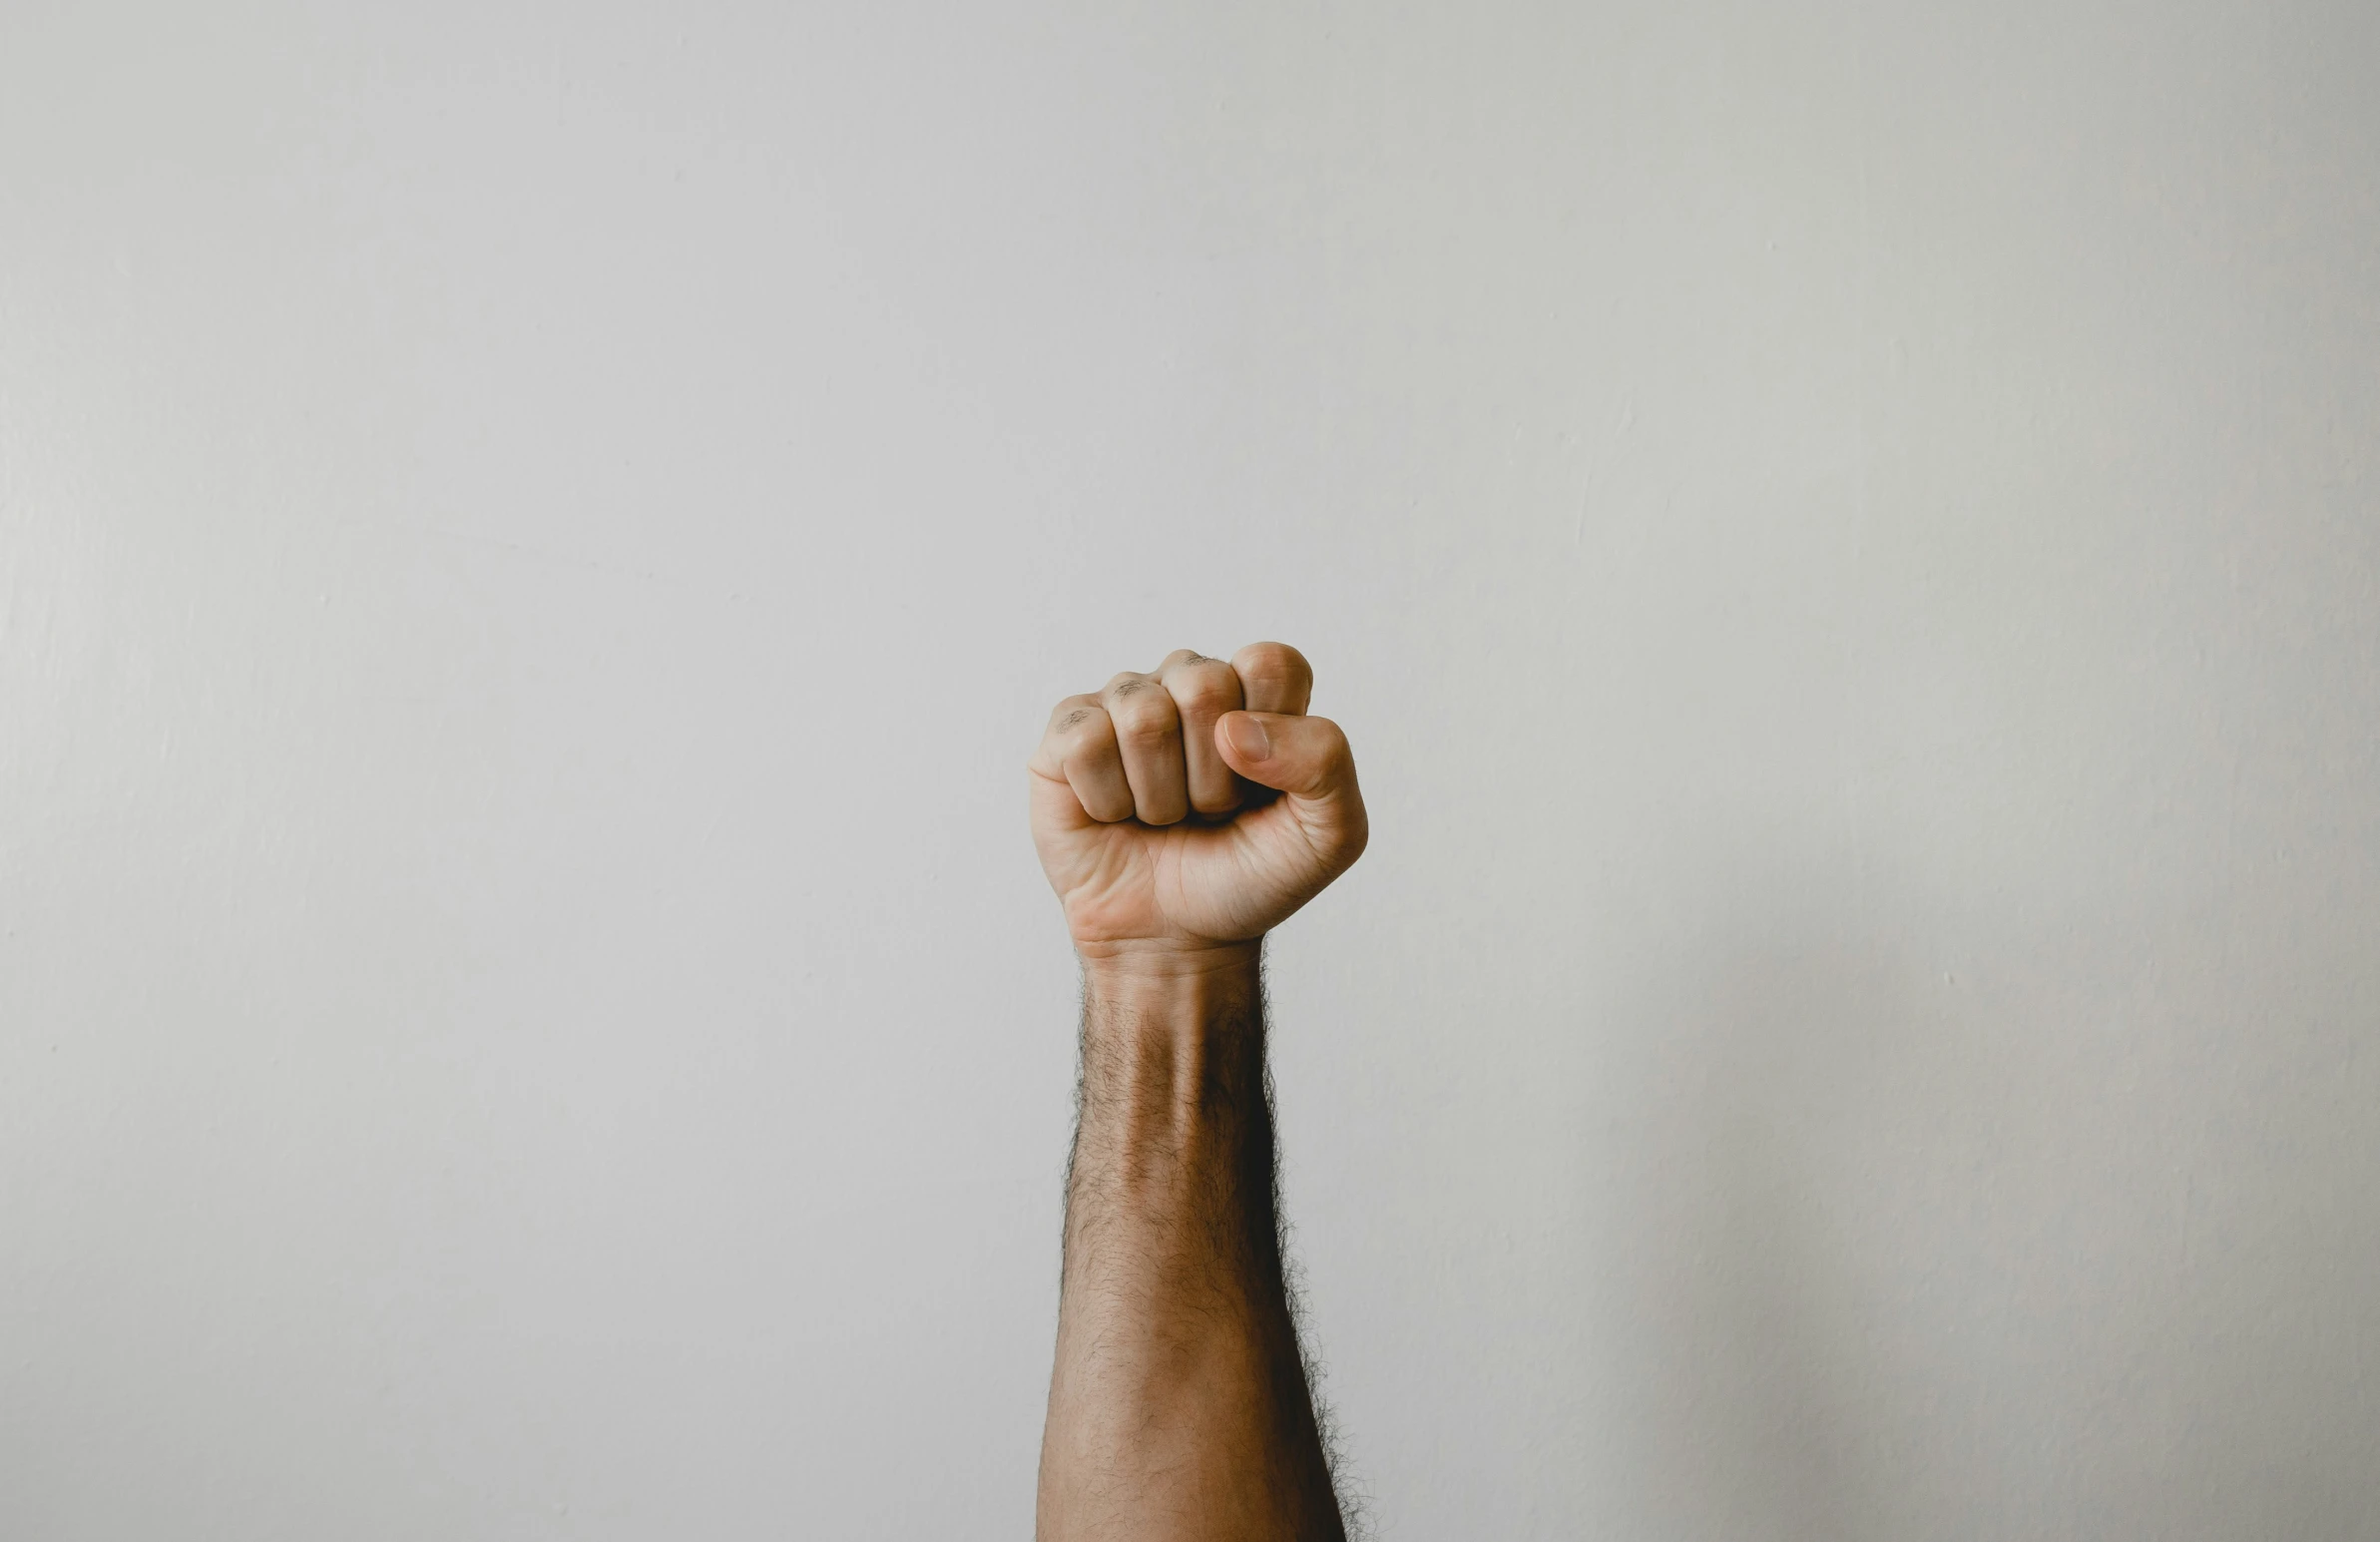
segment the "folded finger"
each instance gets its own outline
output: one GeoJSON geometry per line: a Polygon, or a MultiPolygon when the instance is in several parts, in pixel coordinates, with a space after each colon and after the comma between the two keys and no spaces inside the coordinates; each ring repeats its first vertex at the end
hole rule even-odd
{"type": "Polygon", "coordinates": [[[1180,718],[1170,693],[1152,675],[1124,674],[1111,681],[1100,699],[1113,726],[1136,815],[1146,824],[1169,825],[1187,816],[1189,806],[1180,718]]]}
{"type": "Polygon", "coordinates": [[[1096,697],[1077,695],[1059,703],[1030,768],[1044,778],[1066,782],[1090,818],[1110,824],[1133,816],[1134,798],[1124,768],[1114,724],[1096,697]]]}
{"type": "Polygon", "coordinates": [[[1241,708],[1241,680],[1228,663],[1184,650],[1173,655],[1159,668],[1158,677],[1172,698],[1179,718],[1190,806],[1201,813],[1225,813],[1240,802],[1240,784],[1216,749],[1213,727],[1224,714],[1241,708]]]}
{"type": "Polygon", "coordinates": [[[1301,716],[1309,705],[1312,682],[1311,668],[1299,651],[1282,643],[1264,642],[1247,645],[1234,655],[1230,664],[1241,685],[1241,705],[1246,711],[1301,716]]]}

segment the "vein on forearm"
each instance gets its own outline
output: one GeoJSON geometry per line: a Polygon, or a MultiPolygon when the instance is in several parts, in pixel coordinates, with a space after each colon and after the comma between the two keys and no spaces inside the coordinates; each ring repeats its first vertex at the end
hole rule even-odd
{"type": "Polygon", "coordinates": [[[1206,1535],[1228,1515],[1231,1536],[1342,1536],[1319,1417],[1303,1366],[1278,1226],[1274,1145],[1259,976],[1251,958],[1243,970],[1154,989],[1087,978],[1077,1139],[1070,1170],[1053,1429],[1069,1484],[1096,1480],[1101,1493],[1164,1506],[1164,1495],[1205,1494],[1184,1514],[1204,1517],[1194,1534],[1206,1535]]]}
{"type": "Polygon", "coordinates": [[[1278,1258],[1273,1149],[1260,996],[1252,980],[1193,1003],[1152,1010],[1086,992],[1078,1129],[1070,1173],[1065,1271],[1072,1282],[1088,1267],[1102,1274],[1160,1266],[1174,1286],[1239,1295],[1277,1276],[1278,1258]],[[1095,1231],[1100,1241],[1096,1259],[1087,1244],[1095,1231]]]}

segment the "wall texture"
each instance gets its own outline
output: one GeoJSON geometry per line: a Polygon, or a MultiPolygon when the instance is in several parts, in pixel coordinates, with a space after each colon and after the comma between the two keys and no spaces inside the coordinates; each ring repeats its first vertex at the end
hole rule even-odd
{"type": "Polygon", "coordinates": [[[1053,1319],[1074,977],[1022,825],[1022,764],[1050,700],[1181,647],[1295,641],[1356,746],[1376,810],[1371,855],[1274,943],[1285,1176],[1330,1395],[1381,1538],[2360,1540],[2380,1524],[2380,13],[2368,4],[1592,5],[61,5],[15,0],[0,24],[0,1536],[95,1539],[1024,1537],[1053,1319]]]}

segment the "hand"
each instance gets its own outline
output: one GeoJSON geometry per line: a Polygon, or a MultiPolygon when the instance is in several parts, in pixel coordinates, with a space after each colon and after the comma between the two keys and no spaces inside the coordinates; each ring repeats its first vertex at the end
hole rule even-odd
{"type": "Polygon", "coordinates": [[[1349,748],[1335,723],[1305,716],[1312,674],[1301,654],[1283,644],[1260,643],[1243,648],[1229,663],[1179,650],[1151,674],[1119,674],[1101,692],[1062,700],[1030,764],[1035,844],[1085,958],[1189,959],[1246,949],[1355,862],[1369,830],[1349,748]]]}

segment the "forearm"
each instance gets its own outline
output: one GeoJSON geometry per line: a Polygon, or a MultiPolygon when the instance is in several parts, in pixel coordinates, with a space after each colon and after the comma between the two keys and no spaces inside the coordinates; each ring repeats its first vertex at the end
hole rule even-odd
{"type": "Polygon", "coordinates": [[[1256,943],[1190,960],[1087,957],[1081,1117],[1069,1182],[1058,1350],[1040,1481],[1041,1542],[1097,1538],[1340,1538],[1343,1534],[1295,1336],[1280,1253],[1256,943]]]}

